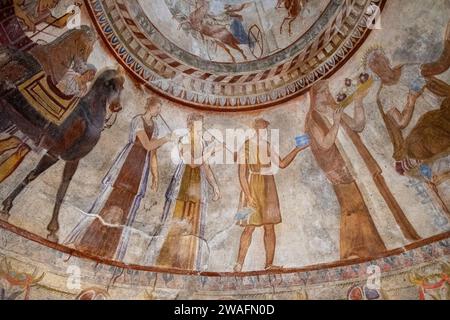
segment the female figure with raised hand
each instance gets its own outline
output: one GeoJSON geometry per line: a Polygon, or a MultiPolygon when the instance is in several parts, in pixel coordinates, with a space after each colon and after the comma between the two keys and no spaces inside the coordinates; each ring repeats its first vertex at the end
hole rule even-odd
{"type": "Polygon", "coordinates": [[[160,114],[160,101],[153,97],[147,100],[145,113],[134,117],[131,124],[131,130],[128,143],[119,155],[103,181],[103,189],[90,211],[94,216],[87,217],[72,231],[67,242],[72,243],[79,250],[110,259],[122,260],[125,255],[130,233],[130,228],[135,220],[141,201],[146,192],[150,172],[152,176],[152,183],[151,190],[155,192],[158,187],[158,172],[157,149],[169,141],[167,137],[157,139],[158,130],[154,119],[160,114]]]}

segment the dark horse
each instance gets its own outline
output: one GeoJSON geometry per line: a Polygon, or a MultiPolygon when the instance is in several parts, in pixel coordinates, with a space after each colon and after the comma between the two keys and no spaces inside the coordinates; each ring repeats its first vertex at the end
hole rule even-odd
{"type": "Polygon", "coordinates": [[[276,7],[277,9],[282,8],[283,5],[288,12],[288,16],[285,17],[280,27],[280,33],[281,35],[283,31],[283,27],[286,22],[288,22],[288,27],[289,35],[293,34],[292,33],[292,24],[298,17],[302,11],[308,0],[278,0],[277,6],[276,7]]]}
{"type": "MultiPolygon", "coordinates": [[[[50,122],[32,107],[17,88],[18,82],[14,86],[0,82],[0,127],[6,127],[10,125],[14,125],[36,143],[47,151],[38,164],[3,202],[3,208],[0,212],[0,218],[4,220],[8,219],[15,199],[27,185],[61,159],[65,161],[63,178],[58,191],[51,221],[47,227],[49,240],[58,241],[57,233],[59,229],[58,219],[60,208],[71,180],[77,169],[80,160],[91,152],[99,140],[105,125],[105,120],[108,106],[116,108],[120,103],[120,97],[124,83],[124,78],[119,70],[105,70],[98,76],[87,95],[83,97],[69,116],[59,125],[50,122]]],[[[0,56],[6,57],[22,70],[23,79],[29,79],[42,70],[41,65],[31,54],[0,46],[0,56]]]]}

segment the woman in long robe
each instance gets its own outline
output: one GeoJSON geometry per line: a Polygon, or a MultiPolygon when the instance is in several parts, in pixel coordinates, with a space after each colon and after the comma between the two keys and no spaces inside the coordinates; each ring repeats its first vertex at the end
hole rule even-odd
{"type": "MultiPolygon", "coordinates": [[[[313,86],[310,91],[311,100],[310,107],[306,120],[305,131],[311,136],[311,150],[319,166],[325,173],[334,190],[341,209],[340,248],[341,259],[360,258],[369,258],[386,251],[386,247],[378,232],[363,198],[362,194],[354,178],[348,168],[343,157],[336,144],[337,135],[340,127],[341,119],[348,120],[352,127],[360,129],[365,127],[357,121],[350,122],[351,116],[343,115],[342,110],[336,110],[334,116],[334,124],[329,128],[325,114],[330,110],[335,110],[337,105],[329,90],[328,81],[320,81],[313,86]]],[[[356,113],[363,111],[361,99],[355,106],[355,117],[364,122],[364,118],[356,113]]]]}
{"type": "Polygon", "coordinates": [[[172,217],[168,224],[168,231],[156,261],[158,266],[190,270],[200,270],[202,266],[202,254],[207,208],[207,182],[212,186],[214,194],[213,200],[217,201],[220,197],[220,191],[212,171],[208,164],[202,137],[203,127],[203,117],[194,113],[188,117],[189,134],[181,142],[180,155],[182,160],[177,168],[166,195],[167,200],[163,215],[164,222],[173,207],[172,217]]]}
{"type": "Polygon", "coordinates": [[[122,260],[125,255],[130,235],[130,228],[134,222],[142,199],[145,196],[150,170],[153,178],[152,191],[156,191],[158,183],[157,149],[169,141],[168,138],[157,139],[157,128],[154,120],[160,113],[159,100],[150,97],[147,102],[145,114],[136,116],[132,121],[131,130],[128,143],[119,155],[103,181],[103,189],[90,211],[94,215],[94,219],[87,217],[73,230],[66,243],[73,243],[75,247],[81,251],[105,258],[122,260]]]}

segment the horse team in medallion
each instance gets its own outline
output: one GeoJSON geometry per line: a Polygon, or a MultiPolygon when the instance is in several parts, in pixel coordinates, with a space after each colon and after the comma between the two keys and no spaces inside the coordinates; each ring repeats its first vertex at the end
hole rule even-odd
{"type": "MultiPolygon", "coordinates": [[[[105,127],[108,112],[118,112],[125,78],[120,70],[105,70],[97,73],[94,81],[95,67],[87,64],[96,40],[94,31],[83,25],[80,29],[68,31],[48,45],[36,45],[29,53],[0,45],[0,129],[4,132],[20,132],[35,145],[47,151],[33,171],[3,200],[0,218],[7,221],[16,198],[29,184],[60,160],[66,161],[63,176],[57,194],[52,217],[48,227],[48,239],[57,242],[59,226],[58,219],[61,207],[68,188],[81,160],[95,148],[105,127]],[[37,97],[29,90],[30,86],[42,88],[37,97]],[[51,113],[55,107],[60,109],[57,113],[51,113]]],[[[155,262],[159,266],[189,270],[199,270],[203,267],[200,252],[203,247],[208,184],[214,190],[212,200],[220,201],[221,195],[218,184],[205,155],[208,146],[201,134],[204,124],[204,117],[195,113],[187,118],[188,134],[183,136],[173,135],[159,138],[155,120],[160,114],[161,100],[153,97],[147,100],[144,114],[133,118],[129,141],[106,176],[102,190],[91,210],[92,217],[83,221],[72,231],[68,242],[78,249],[103,258],[120,260],[124,258],[131,228],[140,204],[146,192],[149,175],[152,175],[152,192],[158,189],[158,166],[157,149],[172,140],[179,148],[180,160],[166,194],[166,203],[161,220],[167,234],[155,262]],[[199,154],[202,161],[192,164],[185,159],[187,154],[195,160],[199,154]],[[196,122],[201,122],[200,128],[195,126],[196,122]]],[[[242,189],[237,222],[243,229],[234,271],[238,273],[242,270],[255,227],[263,227],[266,256],[266,270],[282,269],[273,264],[276,246],[275,225],[281,223],[281,214],[272,161],[280,168],[287,168],[301,151],[310,148],[319,168],[323,170],[337,197],[341,212],[340,251],[341,259],[369,258],[384,253],[386,247],[372,219],[362,194],[337,145],[337,135],[342,126],[357,143],[358,134],[364,131],[367,120],[364,109],[365,92],[355,94],[353,101],[355,105],[353,116],[348,115],[332,95],[327,81],[323,80],[313,85],[310,91],[310,108],[305,121],[306,142],[299,144],[284,158],[280,158],[265,139],[258,138],[268,130],[269,122],[261,118],[254,122],[256,140],[246,140],[242,148],[245,161],[239,165],[238,178],[242,189]],[[271,159],[269,164],[261,162],[260,150],[265,150],[271,159]],[[256,144],[254,148],[249,147],[252,141],[256,144]]],[[[450,68],[450,28],[449,24],[441,57],[435,62],[421,65],[407,64],[392,67],[388,56],[379,48],[371,49],[365,58],[365,66],[381,83],[377,96],[377,104],[393,147],[396,171],[402,175],[418,171],[434,187],[450,176],[449,172],[433,172],[434,164],[450,156],[450,85],[435,77],[450,68]],[[425,113],[413,127],[411,123],[417,99],[424,94],[425,89],[442,99],[436,108],[425,113]],[[409,90],[402,108],[383,98],[383,89],[402,85],[409,90]],[[402,130],[411,125],[412,129],[405,138],[402,130]]],[[[13,135],[0,141],[0,155],[14,148],[27,152],[31,149],[13,135]]],[[[12,174],[21,162],[13,157],[0,164],[0,183],[12,174]]],[[[420,238],[404,218],[396,221],[409,239],[420,238]],[[410,228],[409,238],[404,230],[410,228]]],[[[380,183],[381,192],[390,208],[394,207],[386,186],[380,183]]],[[[278,1],[289,9],[294,2],[301,11],[304,1],[278,1]]],[[[441,206],[448,214],[448,209],[442,200],[441,206]]],[[[195,26],[195,17],[190,17],[195,26]]]]}

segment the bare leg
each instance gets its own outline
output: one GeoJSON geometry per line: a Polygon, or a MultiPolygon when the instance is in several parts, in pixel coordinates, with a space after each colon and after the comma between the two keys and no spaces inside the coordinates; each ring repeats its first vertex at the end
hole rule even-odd
{"type": "Polygon", "coordinates": [[[79,161],[67,161],[64,168],[63,179],[59,187],[57,195],[56,201],[53,212],[52,218],[47,228],[50,234],[46,237],[50,240],[56,242],[58,241],[57,233],[59,229],[59,225],[58,220],[60,209],[70,183],[78,167],[79,161]]]}
{"type": "Polygon", "coordinates": [[[266,254],[266,263],[265,267],[266,269],[272,267],[273,265],[274,258],[276,245],[276,238],[275,229],[273,224],[269,224],[271,225],[265,225],[264,228],[264,242],[266,254]]]}
{"type": "Polygon", "coordinates": [[[3,208],[0,212],[0,218],[3,220],[8,220],[9,216],[10,216],[9,212],[13,205],[14,200],[28,184],[35,180],[38,176],[44,172],[54,164],[58,161],[58,158],[47,153],[40,161],[34,170],[29,173],[19,186],[17,186],[15,190],[2,202],[3,208]]]}
{"type": "Polygon", "coordinates": [[[255,227],[251,226],[246,226],[241,236],[240,242],[240,246],[236,265],[234,269],[234,271],[239,272],[241,271],[250,245],[252,240],[252,236],[255,229],[255,227]]]}

